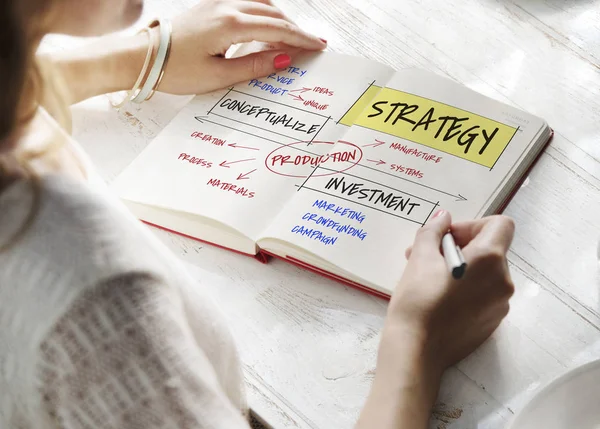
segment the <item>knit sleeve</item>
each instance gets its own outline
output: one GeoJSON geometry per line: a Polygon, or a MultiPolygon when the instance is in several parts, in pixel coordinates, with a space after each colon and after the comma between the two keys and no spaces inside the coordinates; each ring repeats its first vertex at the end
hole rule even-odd
{"type": "Polygon", "coordinates": [[[189,328],[177,289],[150,275],[142,273],[132,273],[108,280],[89,290],[72,304],[41,344],[38,368],[39,392],[44,415],[56,428],[89,429],[196,429],[249,428],[243,412],[235,407],[221,388],[214,370],[189,328]]]}

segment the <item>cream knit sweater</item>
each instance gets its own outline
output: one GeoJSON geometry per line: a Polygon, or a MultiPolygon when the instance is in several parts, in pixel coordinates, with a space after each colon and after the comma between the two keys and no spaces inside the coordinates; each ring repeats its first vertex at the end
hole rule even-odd
{"type": "MultiPolygon", "coordinates": [[[[187,274],[176,258],[135,219],[104,189],[58,176],[44,176],[41,183],[41,205],[33,223],[14,245],[0,254],[0,428],[13,429],[153,429],[248,428],[240,367],[232,339],[219,312],[187,274]]],[[[0,243],[4,243],[20,226],[30,210],[31,190],[29,183],[21,180],[0,194],[0,243]]]]}

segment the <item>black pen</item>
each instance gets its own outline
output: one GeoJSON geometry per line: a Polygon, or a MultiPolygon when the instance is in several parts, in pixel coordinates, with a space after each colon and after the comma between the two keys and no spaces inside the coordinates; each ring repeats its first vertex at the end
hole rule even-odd
{"type": "Polygon", "coordinates": [[[442,237],[442,249],[448,268],[455,279],[459,279],[463,276],[467,266],[463,255],[461,249],[457,246],[451,233],[449,232],[442,237]]]}

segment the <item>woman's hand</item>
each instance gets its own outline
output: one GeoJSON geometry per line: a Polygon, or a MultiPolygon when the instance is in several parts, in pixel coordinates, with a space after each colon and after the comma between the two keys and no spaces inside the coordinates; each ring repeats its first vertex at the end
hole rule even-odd
{"type": "Polygon", "coordinates": [[[514,224],[508,217],[494,216],[479,220],[452,224],[449,213],[442,211],[418,232],[413,247],[407,250],[408,262],[400,282],[390,302],[379,351],[376,375],[371,392],[357,427],[402,428],[426,428],[443,371],[472,352],[490,336],[509,311],[508,301],[515,290],[509,274],[506,256],[514,234],[514,224]],[[457,280],[452,278],[440,249],[442,237],[450,229],[467,262],[467,269],[463,279],[457,280]]]}
{"type": "Polygon", "coordinates": [[[275,71],[290,66],[291,54],[300,50],[320,50],[326,48],[326,43],[318,38],[305,32],[288,20],[278,8],[272,5],[270,0],[204,0],[192,9],[173,20],[173,36],[171,53],[159,91],[177,94],[192,94],[204,93],[243,81],[266,76],[275,71]],[[285,49],[280,49],[251,54],[239,58],[227,59],[222,56],[234,44],[254,41],[266,42],[285,49]]]}
{"type": "Polygon", "coordinates": [[[515,289],[509,274],[506,256],[514,235],[514,222],[505,216],[494,216],[474,221],[458,223],[451,226],[451,218],[447,212],[442,211],[418,232],[414,245],[407,253],[408,263],[401,281],[392,299],[387,319],[387,329],[394,330],[399,328],[413,331],[416,337],[422,339],[425,350],[435,364],[443,370],[464,358],[488,338],[509,311],[508,301],[515,289]],[[467,265],[465,276],[459,280],[452,279],[440,249],[441,238],[450,228],[456,242],[462,249],[467,265]]]}
{"type": "MultiPolygon", "coordinates": [[[[185,95],[205,93],[243,81],[267,76],[276,70],[288,67],[294,54],[302,50],[323,50],[327,44],[315,36],[306,33],[286,18],[283,13],[268,0],[204,0],[172,21],[172,48],[159,91],[185,95]],[[275,49],[230,59],[224,58],[225,52],[234,44],[253,41],[264,42],[275,49]]],[[[96,95],[131,89],[138,77],[143,66],[149,42],[146,33],[126,37],[113,35],[102,37],[93,43],[76,50],[58,53],[50,57],[67,84],[71,96],[70,102],[74,103],[96,95]]]]}

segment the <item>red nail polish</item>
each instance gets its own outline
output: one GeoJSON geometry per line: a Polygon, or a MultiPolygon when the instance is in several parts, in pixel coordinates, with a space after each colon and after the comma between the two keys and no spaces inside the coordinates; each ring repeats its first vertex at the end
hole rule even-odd
{"type": "Polygon", "coordinates": [[[285,54],[279,54],[281,55],[277,55],[274,59],[274,67],[277,69],[283,69],[289,67],[291,63],[291,58],[289,55],[285,54]]]}
{"type": "Polygon", "coordinates": [[[437,211],[432,218],[433,219],[437,218],[437,217],[441,216],[446,213],[446,211],[442,209],[441,209],[437,211]]]}
{"type": "Polygon", "coordinates": [[[328,43],[326,39],[320,38],[321,41],[326,44],[328,43]]]}

